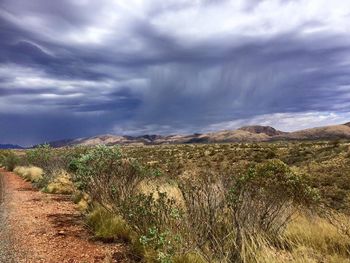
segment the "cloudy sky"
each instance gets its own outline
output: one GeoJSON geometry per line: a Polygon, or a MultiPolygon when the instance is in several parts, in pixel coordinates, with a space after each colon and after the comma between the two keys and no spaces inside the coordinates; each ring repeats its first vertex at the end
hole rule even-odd
{"type": "Polygon", "coordinates": [[[233,128],[247,124],[260,124],[271,125],[284,130],[291,130],[350,121],[350,2],[343,0],[124,0],[62,0],[58,1],[36,0],[0,0],[0,143],[16,143],[26,145],[46,141],[110,133],[131,135],[149,133],[164,134],[201,132],[233,128]]]}

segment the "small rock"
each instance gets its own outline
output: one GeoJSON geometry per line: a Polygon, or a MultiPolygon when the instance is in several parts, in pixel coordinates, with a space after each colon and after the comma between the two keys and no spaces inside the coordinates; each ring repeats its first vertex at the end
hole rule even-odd
{"type": "Polygon", "coordinates": [[[65,231],[61,230],[58,232],[58,235],[65,235],[65,231]]]}

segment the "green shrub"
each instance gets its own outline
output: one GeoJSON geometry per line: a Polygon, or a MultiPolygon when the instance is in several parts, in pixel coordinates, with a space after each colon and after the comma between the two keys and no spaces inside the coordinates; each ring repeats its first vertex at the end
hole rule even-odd
{"type": "Polygon", "coordinates": [[[176,252],[176,244],[177,240],[175,240],[172,233],[168,231],[161,231],[156,227],[150,227],[146,233],[140,237],[139,242],[144,246],[145,250],[144,256],[147,261],[165,263],[172,263],[174,256],[176,252]]]}
{"type": "Polygon", "coordinates": [[[148,252],[152,251],[155,253],[148,254],[148,258],[158,262],[172,262],[171,259],[182,250],[182,242],[183,224],[182,226],[183,213],[177,205],[175,200],[168,198],[166,193],[158,191],[156,194],[142,194],[132,195],[125,201],[121,211],[123,217],[138,235],[141,243],[148,252]]]}
{"type": "Polygon", "coordinates": [[[29,164],[40,167],[44,169],[54,164],[53,159],[53,149],[47,144],[42,144],[44,145],[39,145],[35,148],[27,151],[26,153],[26,157],[29,164]]]}
{"type": "Polygon", "coordinates": [[[18,165],[19,161],[20,161],[18,156],[12,151],[8,150],[9,151],[3,151],[0,156],[0,163],[9,171],[13,171],[16,166],[18,165]]]}
{"type": "MultiPolygon", "coordinates": [[[[178,251],[179,241],[177,234],[180,225],[179,221],[182,213],[176,204],[176,201],[168,197],[165,192],[158,191],[148,194],[138,193],[137,188],[141,181],[147,178],[159,178],[160,173],[154,174],[153,169],[145,169],[137,163],[122,158],[121,152],[118,147],[97,146],[89,151],[78,159],[74,161],[75,173],[75,179],[79,186],[88,193],[91,198],[109,213],[118,216],[125,221],[136,236],[138,241],[134,242],[135,246],[142,246],[144,249],[144,257],[151,261],[166,262],[178,251]]],[[[101,228],[109,233],[114,224],[106,216],[106,220],[102,218],[103,223],[101,228]]],[[[105,235],[106,232],[98,230],[99,235],[105,235]]]]}
{"type": "Polygon", "coordinates": [[[75,181],[77,182],[79,189],[83,190],[94,184],[94,180],[97,180],[99,176],[104,180],[108,180],[113,174],[113,168],[120,166],[121,162],[121,153],[118,147],[108,147],[104,145],[100,145],[93,148],[85,154],[82,155],[78,158],[72,160],[69,165],[70,169],[75,172],[75,181]]]}
{"type": "Polygon", "coordinates": [[[235,250],[229,258],[238,261],[242,261],[241,255],[244,248],[243,240],[248,236],[252,237],[256,233],[260,233],[269,238],[276,237],[287,225],[290,221],[292,217],[300,208],[309,207],[316,203],[319,198],[318,192],[309,186],[306,180],[305,176],[298,174],[291,170],[286,164],[279,160],[271,160],[250,167],[246,173],[234,178],[224,185],[229,185],[227,199],[229,207],[229,215],[233,223],[233,230],[235,234],[235,250]]]}
{"type": "Polygon", "coordinates": [[[233,174],[224,174],[220,176],[214,173],[203,171],[201,176],[195,180],[190,178],[181,184],[186,202],[188,229],[194,235],[188,235],[189,241],[186,243],[194,243],[208,261],[231,262],[254,262],[254,253],[259,244],[279,241],[277,238],[284,229],[294,213],[301,208],[310,207],[315,204],[318,198],[318,193],[310,187],[304,176],[296,173],[280,160],[270,160],[262,163],[251,165],[243,163],[241,173],[237,173],[238,169],[233,169],[233,174]]]}

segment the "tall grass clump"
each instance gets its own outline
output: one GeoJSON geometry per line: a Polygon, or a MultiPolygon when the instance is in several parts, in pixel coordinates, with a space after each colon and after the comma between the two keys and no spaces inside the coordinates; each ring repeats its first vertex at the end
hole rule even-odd
{"type": "Polygon", "coordinates": [[[40,167],[30,166],[17,166],[14,170],[15,173],[25,179],[33,183],[38,183],[42,180],[43,180],[44,171],[40,167]]]}
{"type": "MultiPolygon", "coordinates": [[[[318,216],[313,216],[299,215],[296,219],[288,225],[284,234],[284,240],[290,244],[290,247],[297,251],[301,246],[322,256],[336,256],[344,258],[350,258],[350,237],[340,231],[338,227],[334,225],[326,219],[318,216]]],[[[338,217],[337,220],[346,223],[345,217],[338,217]]]]}
{"type": "Polygon", "coordinates": [[[89,226],[93,229],[96,238],[105,242],[112,242],[118,240],[129,242],[131,241],[131,231],[128,225],[118,216],[108,211],[104,208],[100,206],[96,205],[90,212],[87,216],[87,222],[89,226]]]}
{"type": "Polygon", "coordinates": [[[43,189],[43,191],[47,193],[60,194],[64,194],[68,195],[74,193],[76,189],[72,181],[71,175],[66,171],[64,170],[55,170],[53,174],[53,178],[43,189]]]}

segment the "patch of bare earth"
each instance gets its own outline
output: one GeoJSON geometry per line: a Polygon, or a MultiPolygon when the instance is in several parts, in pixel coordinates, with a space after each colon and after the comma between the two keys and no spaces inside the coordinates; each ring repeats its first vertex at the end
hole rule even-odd
{"type": "Polygon", "coordinates": [[[68,196],[46,194],[36,190],[32,186],[13,173],[0,169],[0,172],[3,176],[4,187],[3,192],[3,214],[6,214],[6,222],[3,226],[3,230],[0,229],[0,234],[7,232],[6,236],[2,235],[0,238],[3,242],[11,244],[11,251],[8,251],[14,259],[8,262],[58,262],[62,263],[89,262],[129,262],[125,255],[127,250],[125,246],[121,244],[107,244],[93,240],[92,235],[85,226],[82,216],[68,196]]]}

